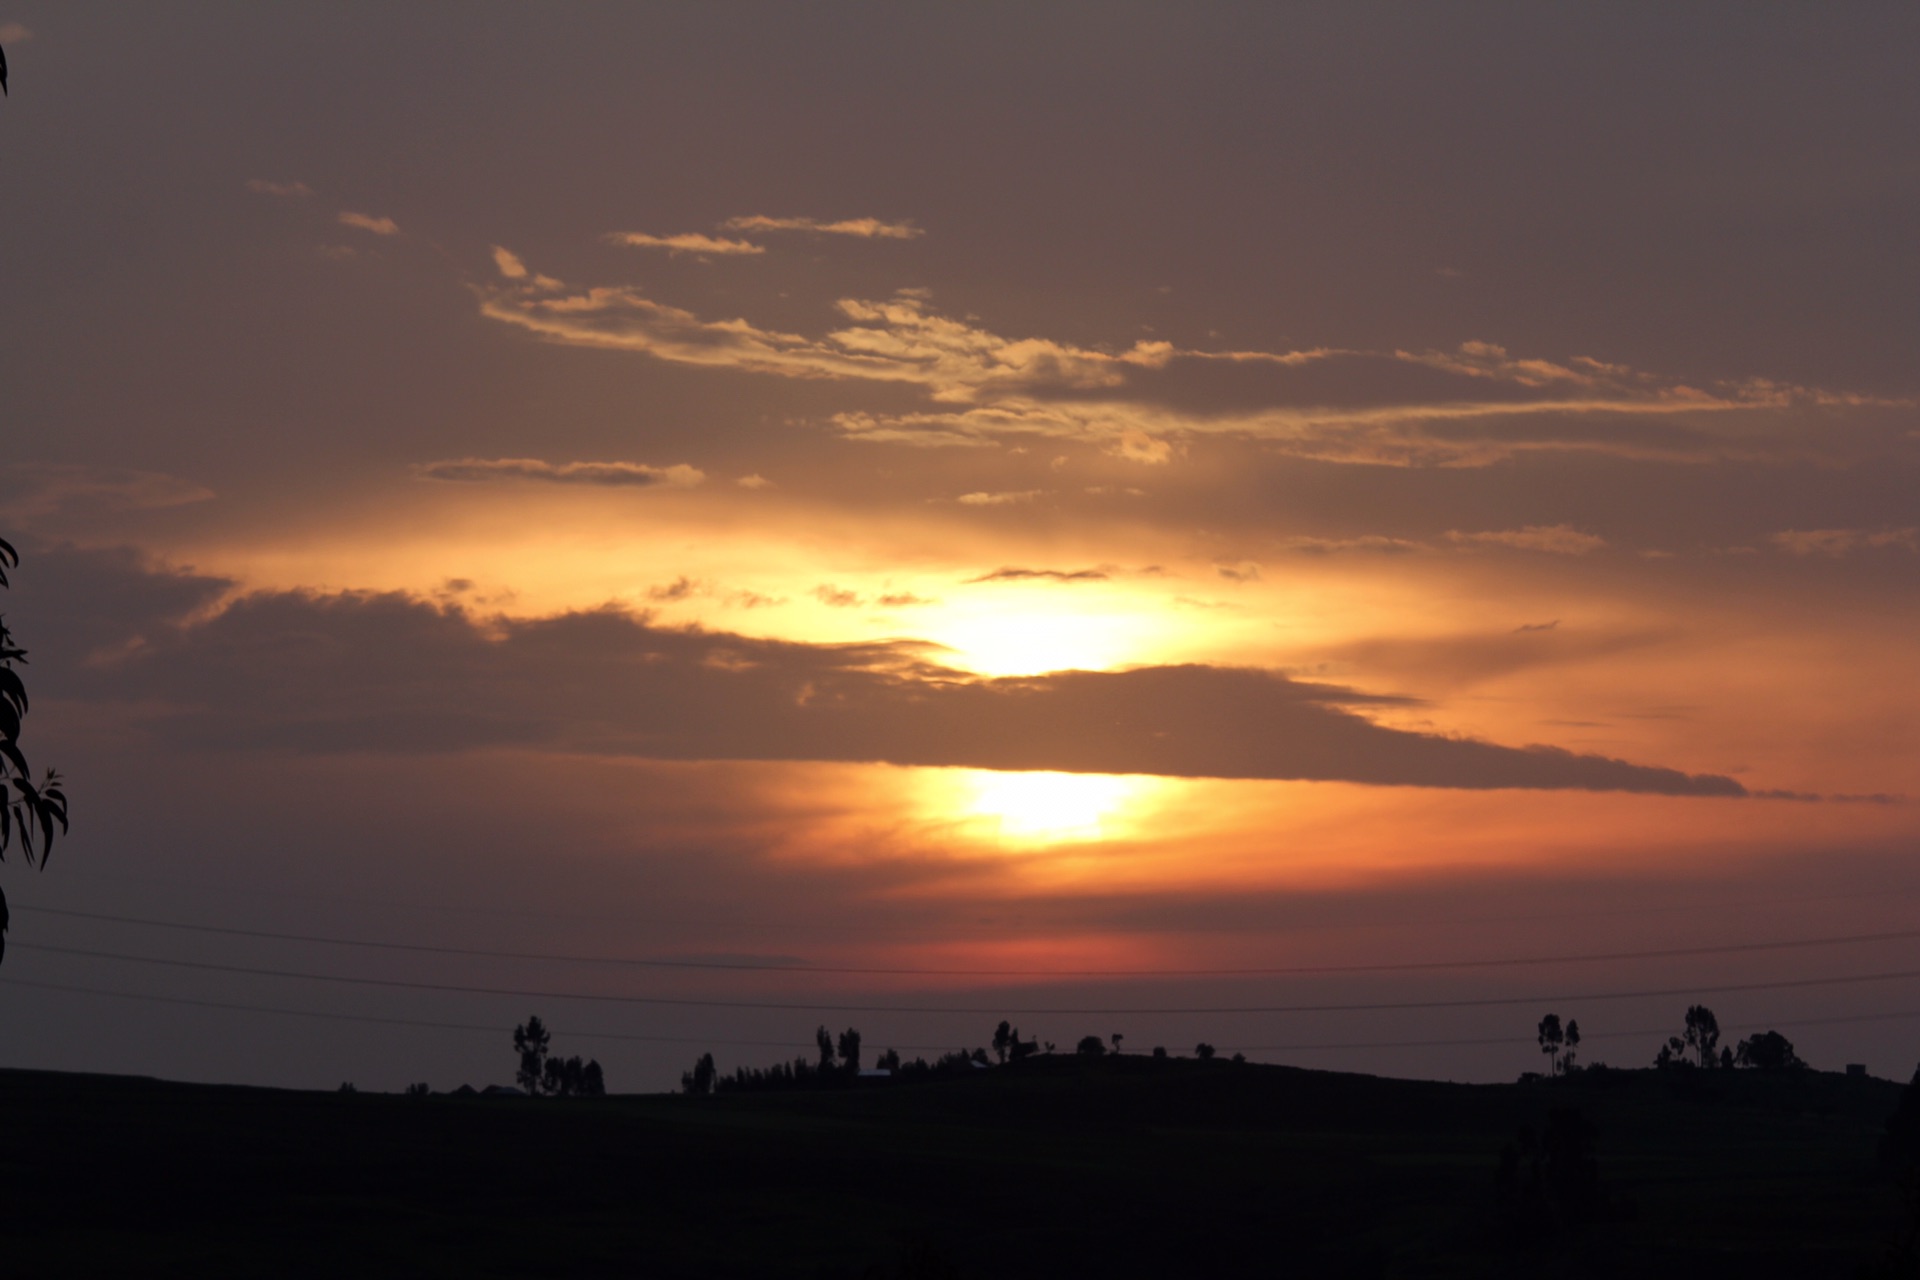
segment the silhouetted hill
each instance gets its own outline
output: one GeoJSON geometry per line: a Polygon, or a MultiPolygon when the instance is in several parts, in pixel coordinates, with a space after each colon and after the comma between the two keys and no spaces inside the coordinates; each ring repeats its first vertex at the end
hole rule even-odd
{"type": "Polygon", "coordinates": [[[1874,1157],[1901,1086],[1816,1072],[1594,1072],[1531,1084],[1482,1086],[1396,1080],[1270,1066],[1133,1057],[1043,1057],[961,1078],[811,1092],[541,1100],[308,1093],[37,1072],[0,1072],[0,1233],[13,1274],[907,1276],[1528,1275],[1846,1276],[1901,1228],[1900,1198],[1874,1157]]]}

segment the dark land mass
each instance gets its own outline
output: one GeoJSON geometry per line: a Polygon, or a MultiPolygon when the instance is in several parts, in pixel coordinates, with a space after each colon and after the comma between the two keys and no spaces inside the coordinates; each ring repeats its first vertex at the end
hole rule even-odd
{"type": "Polygon", "coordinates": [[[28,1071],[0,1071],[0,1253],[8,1274],[889,1277],[1523,1276],[1847,1277],[1905,1234],[1903,1193],[1875,1156],[1902,1086],[1814,1071],[1597,1071],[1515,1085],[1455,1085],[1215,1061],[1045,1056],[963,1077],[770,1093],[540,1100],[312,1093],[28,1071]]]}

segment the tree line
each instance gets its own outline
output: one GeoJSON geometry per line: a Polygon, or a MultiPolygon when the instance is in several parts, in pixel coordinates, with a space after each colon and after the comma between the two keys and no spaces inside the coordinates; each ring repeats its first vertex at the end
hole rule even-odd
{"type": "MultiPolygon", "coordinates": [[[[1720,1045],[1721,1032],[1714,1012],[1704,1005],[1691,1005],[1684,1014],[1682,1034],[1669,1037],[1660,1047],[1652,1064],[1659,1069],[1735,1069],[1781,1070],[1806,1067],[1788,1037],[1772,1029],[1743,1039],[1733,1046],[1720,1045]]],[[[1577,1021],[1570,1020],[1563,1025],[1558,1015],[1550,1012],[1538,1023],[1536,1039],[1541,1052],[1549,1056],[1549,1075],[1558,1076],[1578,1071],[1577,1055],[1582,1040],[1577,1021]]]]}
{"type": "MultiPolygon", "coordinates": [[[[738,1066],[730,1073],[719,1072],[711,1052],[704,1053],[681,1077],[681,1090],[689,1095],[844,1087],[861,1078],[863,1035],[855,1028],[847,1028],[836,1037],[824,1024],[815,1030],[816,1056],[803,1055],[765,1067],[738,1066]]],[[[930,1079],[954,1076],[1056,1053],[1054,1042],[1024,1038],[1017,1027],[1002,1019],[987,1046],[950,1051],[931,1061],[922,1056],[908,1060],[891,1047],[873,1060],[872,1069],[897,1079],[930,1079]]],[[[1076,1044],[1075,1057],[1100,1057],[1121,1055],[1122,1032],[1107,1036],[1087,1035],[1076,1044]]],[[[1203,1042],[1196,1045],[1193,1056],[1203,1061],[1216,1057],[1214,1046],[1203,1042]]],[[[1165,1047],[1156,1047],[1150,1056],[1163,1061],[1171,1057],[1165,1047]]],[[[1233,1062],[1245,1062],[1244,1055],[1234,1054],[1233,1062]]]]}

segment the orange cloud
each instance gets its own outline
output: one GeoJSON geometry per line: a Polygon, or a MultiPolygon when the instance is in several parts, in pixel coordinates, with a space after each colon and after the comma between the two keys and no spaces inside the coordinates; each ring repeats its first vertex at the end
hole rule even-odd
{"type": "Polygon", "coordinates": [[[704,482],[705,474],[684,463],[664,468],[629,462],[576,462],[556,464],[537,459],[515,458],[482,459],[467,458],[418,464],[412,469],[417,478],[448,482],[484,482],[522,480],[567,484],[645,487],[659,485],[688,488],[704,482]]]}
{"type": "Polygon", "coordinates": [[[1607,542],[1598,536],[1580,532],[1568,525],[1561,524],[1550,526],[1528,526],[1518,529],[1469,533],[1450,531],[1443,536],[1450,542],[1460,545],[1496,546],[1566,555],[1585,555],[1605,547],[1607,542]]]}
{"type": "Polygon", "coordinates": [[[1799,531],[1789,530],[1771,535],[1769,541],[1784,551],[1797,556],[1820,554],[1836,557],[1858,550],[1899,547],[1911,552],[1920,551],[1920,532],[1914,526],[1873,531],[1861,529],[1832,529],[1799,531]]]}
{"type": "Polygon", "coordinates": [[[775,218],[759,214],[729,218],[719,226],[724,230],[755,232],[781,232],[785,231],[844,236],[867,239],[911,240],[924,235],[924,231],[908,221],[886,222],[872,218],[863,218],[826,221],[800,217],[775,218]]]}
{"type": "Polygon", "coordinates": [[[397,235],[400,229],[393,219],[382,216],[378,217],[351,211],[341,211],[337,216],[337,221],[342,225],[364,230],[375,235],[386,237],[397,235]]]}
{"type": "Polygon", "coordinates": [[[718,238],[699,233],[684,233],[666,236],[659,236],[638,232],[615,232],[606,236],[609,242],[630,247],[661,249],[675,255],[683,253],[720,256],[748,256],[764,254],[764,247],[745,241],[718,238]]]}
{"type": "Polygon", "coordinates": [[[883,411],[851,406],[828,419],[852,440],[937,447],[982,444],[1014,434],[1081,441],[1133,462],[1169,462],[1178,442],[1201,436],[1245,439],[1293,456],[1340,463],[1408,467],[1479,467],[1535,452],[1582,453],[1672,463],[1811,460],[1872,446],[1873,437],[1806,430],[1806,407],[1864,411],[1912,407],[1909,400],[1836,393],[1762,379],[1715,384],[1711,390],[1582,357],[1563,362],[1514,357],[1495,343],[1469,342],[1448,353],[1374,353],[1325,348],[1289,352],[1195,351],[1154,339],[1112,351],[1039,337],[1013,338],[936,311],[924,290],[903,290],[886,299],[841,299],[834,307],[849,324],[812,336],[763,328],[744,318],[710,320],[627,287],[574,289],[544,278],[482,291],[482,314],[559,343],[634,351],[672,362],[788,377],[906,385],[921,389],[931,406],[883,411]],[[1266,405],[1249,406],[1209,387],[1209,370],[1224,365],[1269,366],[1277,379],[1266,405]],[[1408,397],[1403,386],[1409,369],[1429,370],[1429,382],[1408,397]]]}

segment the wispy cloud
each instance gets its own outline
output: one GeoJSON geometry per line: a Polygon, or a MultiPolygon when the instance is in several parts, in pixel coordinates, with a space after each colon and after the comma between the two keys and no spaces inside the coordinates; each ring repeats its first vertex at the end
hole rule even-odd
{"type": "Polygon", "coordinates": [[[972,492],[960,495],[955,499],[958,503],[971,506],[995,506],[1030,503],[1048,491],[1035,490],[992,492],[972,492]]]}
{"type": "Polygon", "coordinates": [[[742,232],[795,232],[844,236],[868,239],[910,240],[922,236],[925,232],[909,221],[887,222],[870,217],[828,221],[802,217],[771,217],[760,214],[729,218],[719,226],[723,230],[742,232]]]}
{"type": "Polygon", "coordinates": [[[843,323],[816,335],[769,330],[743,317],[715,320],[656,300],[632,287],[573,288],[545,279],[482,290],[483,314],[555,342],[633,351],[671,362],[795,378],[857,381],[917,387],[928,404],[886,411],[849,407],[828,419],[850,440],[935,447],[977,445],[1023,436],[1094,444],[1112,456],[1148,465],[1168,463],[1189,440],[1204,437],[1245,438],[1278,453],[1329,462],[1404,467],[1480,467],[1537,452],[1584,453],[1675,464],[1736,460],[1782,462],[1835,456],[1847,439],[1838,432],[1808,433],[1805,410],[1909,409],[1920,401],[1839,393],[1759,378],[1697,386],[1585,357],[1557,361],[1514,355],[1496,344],[1470,341],[1451,351],[1198,351],[1156,339],[1108,350],[1039,337],[1013,338],[936,310],[924,290],[903,290],[886,299],[842,299],[834,305],[843,323]],[[1253,406],[1210,371],[1230,365],[1270,369],[1268,403],[1253,406]]]}
{"type": "Polygon", "coordinates": [[[1244,583],[1259,581],[1261,577],[1259,564],[1249,561],[1227,563],[1216,563],[1215,568],[1219,576],[1230,581],[1244,583]]]}
{"type": "Polygon", "coordinates": [[[299,181],[279,182],[256,178],[247,180],[245,185],[247,190],[256,194],[280,198],[308,198],[313,194],[312,190],[306,183],[299,181]]]}
{"type": "Polygon", "coordinates": [[[167,474],[126,468],[52,463],[16,463],[0,465],[0,512],[17,521],[28,521],[73,508],[92,506],[123,510],[163,509],[207,501],[215,496],[211,489],[167,474]]]}
{"type": "Polygon", "coordinates": [[[661,467],[623,461],[553,463],[529,458],[468,458],[416,464],[412,471],[417,478],[437,481],[471,483],[479,482],[524,481],[615,487],[692,487],[705,481],[704,473],[686,464],[661,467]]]}
{"type": "Polygon", "coordinates": [[[833,584],[818,584],[810,593],[823,604],[835,608],[848,608],[860,606],[864,601],[856,592],[841,588],[833,584]]]}
{"type": "Polygon", "coordinates": [[[509,280],[524,280],[529,274],[522,260],[511,251],[501,246],[496,245],[490,248],[496,268],[501,276],[509,280]]]}
{"type": "Polygon", "coordinates": [[[1898,547],[1910,552],[1920,552],[1920,530],[1912,526],[1875,530],[1857,529],[1789,530],[1771,535],[1769,541],[1782,550],[1797,556],[1822,555],[1837,557],[1859,550],[1898,547]]]}
{"type": "Polygon", "coordinates": [[[1369,553],[1403,554],[1428,551],[1433,549],[1421,541],[1380,535],[1364,535],[1340,538],[1299,535],[1280,539],[1278,545],[1286,551],[1315,556],[1354,552],[1369,553]]]}
{"type": "Polygon", "coordinates": [[[369,215],[352,211],[340,211],[336,220],[342,225],[363,230],[379,236],[391,236],[398,235],[400,230],[396,222],[389,217],[369,215]]]}
{"type": "Polygon", "coordinates": [[[774,482],[761,475],[755,473],[739,477],[736,481],[737,486],[751,490],[762,490],[775,487],[774,482]]]}
{"type": "Polygon", "coordinates": [[[1602,537],[1581,532],[1566,524],[1548,526],[1528,526],[1519,529],[1477,532],[1448,531],[1444,537],[1449,543],[1465,546],[1494,546],[1564,555],[1585,555],[1604,548],[1608,544],[1602,537]]]}
{"type": "Polygon", "coordinates": [[[682,601],[704,592],[703,584],[698,581],[682,575],[670,583],[650,587],[646,593],[649,600],[662,603],[672,603],[682,601]]]}
{"type": "Polygon", "coordinates": [[[657,236],[640,232],[614,232],[606,237],[609,242],[630,247],[660,249],[675,255],[684,253],[707,256],[747,256],[764,254],[765,248],[747,241],[717,238],[700,233],[684,233],[665,236],[657,236]]]}
{"type": "Polygon", "coordinates": [[[996,582],[1031,581],[1084,582],[1109,580],[1110,575],[1103,570],[1091,569],[1068,571],[1009,566],[1001,568],[978,577],[964,580],[963,585],[996,582]]]}

